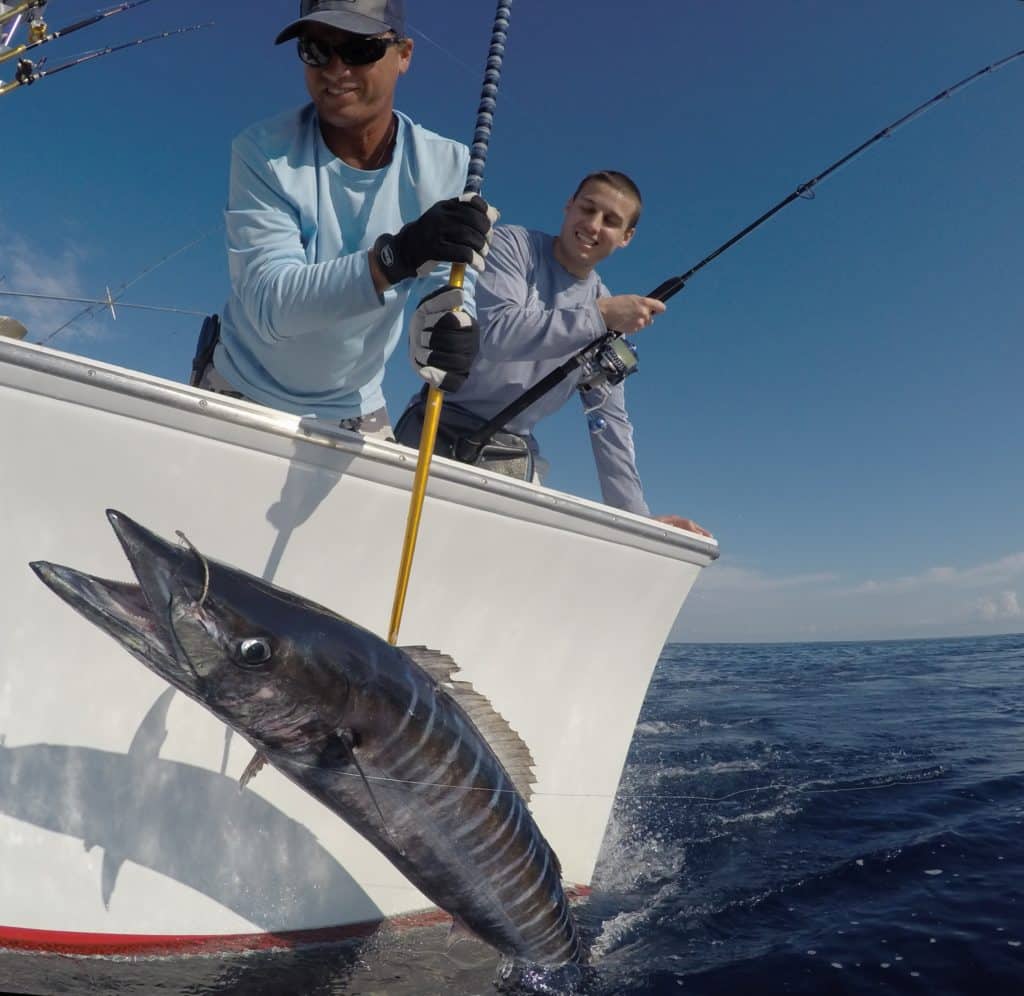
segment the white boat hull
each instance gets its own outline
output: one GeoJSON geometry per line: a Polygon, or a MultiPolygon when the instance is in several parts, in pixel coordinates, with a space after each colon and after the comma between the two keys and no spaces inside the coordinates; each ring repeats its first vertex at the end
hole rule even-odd
{"type": "MultiPolygon", "coordinates": [[[[242,792],[236,782],[253,751],[205,710],[172,690],[38,583],[27,564],[46,559],[105,577],[131,579],[127,564],[102,512],[112,506],[168,538],[180,529],[198,549],[330,607],[382,635],[386,635],[415,459],[414,452],[148,376],[0,339],[0,422],[4,427],[0,511],[0,939],[39,937],[147,938],[252,936],[369,923],[430,907],[428,901],[347,824],[268,767],[242,792]]],[[[443,460],[434,460],[399,642],[424,644],[451,654],[468,678],[516,728],[535,756],[537,781],[531,810],[561,860],[567,883],[589,884],[637,716],[657,657],[699,569],[718,555],[714,542],[606,507],[443,460]]]]}

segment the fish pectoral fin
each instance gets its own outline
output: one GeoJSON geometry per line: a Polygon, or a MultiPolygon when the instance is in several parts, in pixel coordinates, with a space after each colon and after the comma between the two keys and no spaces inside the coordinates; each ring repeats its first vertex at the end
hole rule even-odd
{"type": "Polygon", "coordinates": [[[405,854],[398,841],[394,839],[384,813],[360,764],[355,752],[357,741],[354,731],[342,728],[337,731],[332,739],[334,748],[344,750],[355,768],[379,816],[382,828],[389,839],[400,854],[405,854]]]}
{"type": "Polygon", "coordinates": [[[501,763],[524,800],[529,802],[535,777],[532,769],[534,761],[528,747],[519,735],[495,709],[488,699],[474,688],[469,682],[455,679],[454,674],[460,669],[450,656],[421,646],[400,648],[411,660],[432,677],[441,689],[453,698],[468,715],[501,763]]]}
{"type": "Polygon", "coordinates": [[[239,791],[244,790],[247,785],[263,767],[267,761],[266,755],[259,751],[257,751],[247,765],[240,778],[239,783],[239,791]]]}

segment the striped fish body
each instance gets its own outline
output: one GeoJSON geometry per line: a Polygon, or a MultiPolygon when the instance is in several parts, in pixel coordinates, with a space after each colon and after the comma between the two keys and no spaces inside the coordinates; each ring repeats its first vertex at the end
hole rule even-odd
{"type": "Polygon", "coordinates": [[[350,663],[348,674],[353,702],[348,727],[353,757],[347,764],[343,749],[325,763],[292,765],[277,751],[269,760],[337,813],[386,855],[418,889],[499,951],[527,962],[550,966],[581,959],[581,947],[575,924],[562,884],[558,859],[531,816],[525,799],[481,729],[491,731],[511,770],[525,772],[531,760],[517,736],[466,683],[455,681],[451,659],[420,648],[394,648],[357,626],[345,634],[363,673],[356,679],[350,663]]]}
{"type": "Polygon", "coordinates": [[[107,513],[140,585],[105,580],[49,563],[32,564],[40,579],[73,607],[116,639],[146,666],[208,709],[254,745],[266,760],[321,801],[385,854],[422,893],[497,950],[519,962],[547,966],[570,965],[583,960],[579,935],[562,886],[559,861],[528,811],[532,758],[516,733],[468,683],[457,679],[453,660],[424,648],[396,648],[337,614],[243,572],[167,542],[119,512],[107,513]]]}

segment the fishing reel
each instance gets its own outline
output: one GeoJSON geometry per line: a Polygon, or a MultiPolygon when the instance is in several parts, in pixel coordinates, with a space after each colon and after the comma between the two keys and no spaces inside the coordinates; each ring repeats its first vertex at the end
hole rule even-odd
{"type": "Polygon", "coordinates": [[[579,382],[581,390],[590,391],[598,387],[617,385],[638,370],[638,356],[636,347],[622,335],[610,334],[601,338],[579,356],[579,364],[581,371],[579,382]]]}
{"type": "Polygon", "coordinates": [[[27,39],[30,44],[38,44],[45,40],[48,32],[48,27],[44,17],[46,3],[44,2],[37,5],[30,16],[27,32],[27,39]]]}
{"type": "Polygon", "coordinates": [[[16,64],[14,79],[15,85],[31,85],[36,79],[36,65],[32,60],[24,58],[19,58],[16,64]]]}

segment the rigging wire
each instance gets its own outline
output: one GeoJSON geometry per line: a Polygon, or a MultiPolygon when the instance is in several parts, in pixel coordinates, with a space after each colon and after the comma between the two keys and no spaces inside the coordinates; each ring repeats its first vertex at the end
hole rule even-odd
{"type": "MultiPolygon", "coordinates": [[[[886,126],[812,178],[802,183],[792,192],[681,275],[665,280],[645,296],[665,302],[680,291],[694,275],[798,198],[813,199],[813,191],[816,186],[865,152],[868,148],[949,97],[987,75],[997,71],[1011,62],[1024,56],[1022,49],[976,71],[922,103],[900,118],[886,126]]],[[[609,330],[541,378],[482,425],[463,442],[479,449],[492,435],[550,391],[581,366],[593,351],[605,347],[623,334],[614,330],[609,330]]]]}
{"type": "Polygon", "coordinates": [[[792,192],[681,275],[667,279],[647,296],[665,301],[681,290],[692,276],[798,198],[813,199],[813,188],[857,158],[878,141],[891,136],[897,130],[928,111],[935,105],[987,75],[996,72],[1011,62],[1024,56],[1022,49],[974,72],[925,101],[903,116],[883,128],[812,178],[802,183],[792,192]]]}
{"type": "Polygon", "coordinates": [[[90,305],[74,315],[56,329],[40,340],[39,344],[44,346],[75,321],[95,311],[97,306],[108,306],[113,314],[113,303],[118,303],[121,307],[176,312],[184,314],[205,316],[205,312],[198,312],[186,309],[128,304],[119,301],[120,296],[132,286],[160,266],[204,240],[220,229],[211,228],[145,268],[130,280],[124,283],[112,295],[108,287],[106,299],[101,300],[89,299],[62,298],[60,300],[86,302],[90,305]]]}
{"type": "MultiPolygon", "coordinates": [[[[100,299],[0,290],[0,296],[15,297],[73,303],[86,303],[91,306],[79,313],[76,318],[95,310],[95,306],[109,307],[113,312],[112,304],[116,303],[120,307],[130,309],[182,314],[192,316],[205,316],[207,312],[166,306],[148,305],[122,302],[113,297],[100,299]]],[[[52,332],[37,344],[41,345],[52,339],[56,332],[52,332]]]]}

